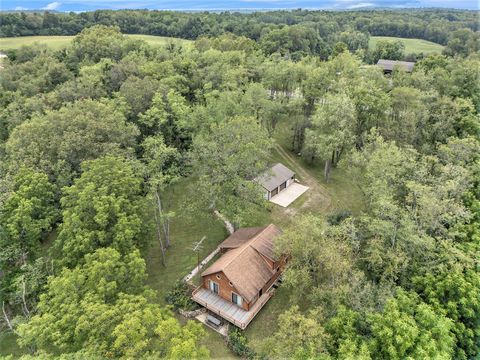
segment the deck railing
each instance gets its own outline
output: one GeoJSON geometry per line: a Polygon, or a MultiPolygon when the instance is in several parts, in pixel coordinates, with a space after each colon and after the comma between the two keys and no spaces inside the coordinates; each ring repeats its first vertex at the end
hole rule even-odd
{"type": "Polygon", "coordinates": [[[255,316],[261,309],[270,298],[273,294],[273,290],[271,289],[262,296],[258,300],[253,306],[251,310],[249,311],[250,313],[246,320],[242,322],[237,321],[231,316],[229,314],[214,307],[210,304],[198,298],[194,297],[195,293],[202,287],[198,286],[192,293],[192,297],[196,302],[205,307],[213,313],[218,315],[241,329],[245,329],[255,316]]]}

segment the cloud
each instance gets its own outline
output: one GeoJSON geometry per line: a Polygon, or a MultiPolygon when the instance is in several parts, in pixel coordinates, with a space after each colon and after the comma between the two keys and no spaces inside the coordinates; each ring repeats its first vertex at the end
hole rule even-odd
{"type": "Polygon", "coordinates": [[[43,10],[56,10],[61,4],[61,3],[56,1],[51,3],[50,3],[46,5],[46,6],[41,9],[43,10]]]}
{"type": "Polygon", "coordinates": [[[372,3],[360,3],[356,4],[350,5],[345,8],[349,9],[354,9],[368,7],[374,6],[374,4],[372,3]]]}
{"type": "Polygon", "coordinates": [[[28,10],[28,8],[20,6],[17,6],[13,9],[16,11],[28,10]]]}

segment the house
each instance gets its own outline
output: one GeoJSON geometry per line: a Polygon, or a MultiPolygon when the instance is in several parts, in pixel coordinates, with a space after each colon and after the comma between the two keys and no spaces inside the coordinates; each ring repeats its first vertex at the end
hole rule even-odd
{"type": "Polygon", "coordinates": [[[271,224],[265,227],[242,228],[236,231],[219,245],[222,256],[201,274],[201,285],[192,292],[192,299],[206,308],[210,313],[220,317],[244,330],[251,321],[273,294],[272,287],[282,272],[288,259],[285,255],[275,256],[273,243],[275,238],[281,234],[281,230],[276,226],[271,224]]]}
{"type": "Polygon", "coordinates": [[[377,63],[377,66],[380,66],[383,70],[384,74],[388,74],[392,72],[396,66],[397,67],[407,72],[412,72],[415,64],[414,62],[397,61],[380,59],[377,63]]]}
{"type": "Polygon", "coordinates": [[[265,198],[269,200],[276,195],[287,188],[289,186],[294,183],[295,179],[295,173],[281,163],[277,163],[270,169],[262,175],[255,180],[265,189],[265,198]]]}

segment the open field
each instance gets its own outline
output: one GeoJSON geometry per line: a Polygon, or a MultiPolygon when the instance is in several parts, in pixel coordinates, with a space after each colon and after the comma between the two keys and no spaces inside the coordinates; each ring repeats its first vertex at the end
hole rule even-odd
{"type": "MultiPolygon", "coordinates": [[[[16,49],[22,46],[29,45],[36,43],[47,46],[55,50],[58,50],[66,47],[75,36],[26,36],[24,37],[16,37],[0,38],[0,50],[5,50],[16,49]]],[[[158,46],[171,42],[187,44],[192,41],[183,39],[148,35],[131,34],[126,36],[134,39],[146,41],[149,45],[158,46]]]]}
{"type": "Polygon", "coordinates": [[[436,53],[441,53],[444,47],[442,45],[425,40],[419,39],[401,38],[397,37],[375,36],[371,36],[369,42],[369,48],[374,50],[376,43],[380,40],[387,40],[392,41],[399,40],[403,42],[405,46],[405,54],[416,53],[423,53],[427,54],[436,53]]]}

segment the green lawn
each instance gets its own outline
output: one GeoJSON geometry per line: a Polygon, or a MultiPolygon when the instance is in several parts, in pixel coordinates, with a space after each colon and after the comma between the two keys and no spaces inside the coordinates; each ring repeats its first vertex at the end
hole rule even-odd
{"type": "MultiPolygon", "coordinates": [[[[16,49],[25,45],[31,45],[35,43],[46,45],[55,50],[65,48],[75,36],[26,36],[24,37],[16,37],[0,38],[0,50],[5,50],[16,49]]],[[[186,44],[190,43],[192,41],[183,39],[148,35],[131,34],[126,36],[136,39],[146,41],[149,45],[158,46],[172,42],[186,44]]]]}
{"type": "Polygon", "coordinates": [[[380,40],[387,40],[392,41],[399,40],[403,42],[405,46],[405,54],[416,53],[420,53],[422,52],[426,54],[437,53],[441,53],[444,47],[442,45],[425,40],[421,39],[414,39],[394,37],[378,36],[371,36],[369,42],[369,48],[374,50],[376,43],[380,40]]]}

